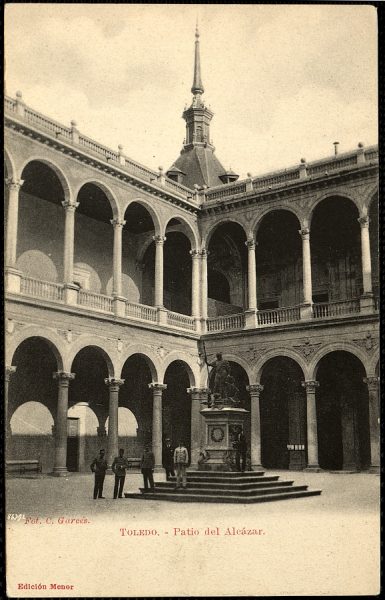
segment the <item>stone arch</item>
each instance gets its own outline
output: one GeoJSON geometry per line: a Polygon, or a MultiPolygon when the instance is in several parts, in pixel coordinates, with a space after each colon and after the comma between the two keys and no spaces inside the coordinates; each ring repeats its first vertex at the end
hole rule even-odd
{"type": "Polygon", "coordinates": [[[269,351],[264,354],[257,362],[253,370],[252,378],[252,383],[259,382],[263,371],[263,369],[267,362],[273,358],[284,357],[292,359],[293,361],[297,363],[303,374],[304,380],[311,378],[308,376],[310,372],[309,367],[306,362],[300,354],[294,350],[287,348],[278,348],[269,351]]]}
{"type": "Polygon", "coordinates": [[[369,362],[366,370],[368,376],[375,375],[379,375],[380,369],[380,356],[379,352],[376,352],[371,358],[369,362]]]}
{"type": "Polygon", "coordinates": [[[364,205],[366,208],[368,212],[370,210],[369,209],[374,200],[378,200],[378,196],[379,192],[377,184],[374,184],[365,195],[364,200],[364,205]]]}
{"type": "Polygon", "coordinates": [[[185,234],[188,238],[190,242],[191,246],[191,250],[198,250],[199,246],[199,241],[197,233],[193,228],[191,223],[182,215],[170,216],[167,220],[164,225],[164,235],[166,235],[167,226],[172,219],[176,219],[181,221],[182,226],[181,233],[185,234]]]}
{"type": "Polygon", "coordinates": [[[95,337],[91,336],[82,336],[71,346],[70,353],[68,360],[68,364],[72,367],[74,361],[78,353],[82,350],[88,347],[92,347],[97,349],[105,359],[109,377],[115,377],[116,369],[113,358],[110,357],[114,355],[109,345],[104,343],[104,340],[95,339],[95,337]]]}
{"type": "Polygon", "coordinates": [[[11,179],[17,179],[18,177],[18,172],[16,168],[14,160],[11,153],[10,152],[5,146],[4,149],[4,161],[6,166],[8,178],[11,179]]]}
{"type": "Polygon", "coordinates": [[[358,199],[351,195],[345,193],[338,190],[333,191],[329,190],[329,191],[316,198],[311,206],[309,206],[308,222],[308,226],[311,227],[311,223],[313,218],[316,207],[325,200],[334,197],[339,197],[350,201],[356,208],[358,212],[358,215],[360,215],[362,210],[362,206],[358,199]]]}
{"type": "Polygon", "coordinates": [[[80,183],[76,189],[74,199],[77,200],[80,191],[84,186],[88,184],[92,184],[99,188],[105,195],[108,200],[113,214],[113,218],[120,218],[120,214],[119,205],[116,197],[109,187],[103,182],[96,178],[88,178],[80,183]]]}
{"type": "Polygon", "coordinates": [[[228,216],[220,219],[211,225],[208,230],[202,233],[202,248],[208,248],[211,238],[220,225],[227,223],[234,223],[240,226],[244,232],[247,240],[247,231],[245,223],[240,219],[239,219],[234,216],[228,216]]]}
{"type": "Polygon", "coordinates": [[[337,351],[343,351],[352,354],[359,359],[363,366],[365,373],[368,374],[368,364],[369,366],[368,358],[360,348],[351,342],[335,342],[329,344],[318,351],[316,353],[313,357],[308,367],[309,379],[313,380],[317,380],[317,372],[321,359],[328,354],[337,351]]]}
{"type": "Polygon", "coordinates": [[[72,190],[71,186],[67,177],[64,173],[61,167],[59,167],[55,161],[50,158],[49,160],[46,158],[39,155],[33,155],[28,158],[22,165],[20,170],[21,178],[24,170],[30,163],[35,162],[39,162],[44,164],[53,170],[57,176],[60,182],[63,189],[64,197],[65,201],[72,202],[76,196],[72,197],[72,190]]]}
{"type": "Polygon", "coordinates": [[[135,344],[129,346],[123,357],[120,361],[119,368],[117,371],[121,376],[123,368],[125,364],[129,358],[136,354],[140,356],[144,359],[150,370],[153,383],[159,383],[163,382],[159,380],[162,370],[159,362],[150,346],[146,346],[145,344],[135,344]]]}
{"type": "Polygon", "coordinates": [[[162,221],[158,212],[154,207],[147,199],[141,198],[132,198],[126,203],[122,209],[122,219],[125,214],[128,207],[133,203],[137,203],[144,207],[149,213],[153,221],[155,233],[155,235],[161,235],[163,229],[161,223],[162,221]]]}
{"type": "Polygon", "coordinates": [[[64,341],[54,332],[38,326],[28,326],[17,333],[10,339],[8,340],[7,347],[7,358],[8,364],[11,364],[15,353],[21,343],[31,338],[38,338],[46,342],[47,342],[55,357],[57,362],[57,371],[68,370],[68,362],[66,359],[66,352],[64,346],[64,341]]]}
{"type": "Polygon", "coordinates": [[[167,369],[173,362],[177,361],[182,362],[186,368],[188,375],[190,383],[190,387],[196,387],[199,380],[198,365],[194,366],[191,363],[191,358],[189,355],[182,353],[178,351],[174,351],[167,355],[162,364],[162,372],[161,370],[162,382],[164,379],[167,369]]]}
{"type": "Polygon", "coordinates": [[[293,205],[290,206],[283,203],[279,203],[264,208],[258,215],[255,219],[252,224],[251,231],[253,230],[255,237],[265,216],[272,212],[285,211],[293,214],[298,220],[298,229],[300,229],[303,218],[303,214],[301,210],[297,206],[293,205]]]}

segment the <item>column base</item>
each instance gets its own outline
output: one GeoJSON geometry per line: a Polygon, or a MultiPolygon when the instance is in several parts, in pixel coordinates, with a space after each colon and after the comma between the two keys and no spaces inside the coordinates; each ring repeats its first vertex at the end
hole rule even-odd
{"type": "Polygon", "coordinates": [[[371,314],[374,312],[375,306],[374,297],[372,293],[366,293],[360,297],[360,313],[363,314],[371,314]]]}
{"type": "Polygon", "coordinates": [[[375,465],[371,465],[369,469],[369,473],[376,474],[380,474],[381,469],[380,466],[375,465]]]}
{"type": "Polygon", "coordinates": [[[318,466],[320,465],[313,464],[315,465],[310,465],[306,466],[303,470],[305,472],[320,472],[323,470],[318,466]]]}
{"type": "Polygon", "coordinates": [[[55,477],[63,477],[68,476],[69,473],[68,472],[67,467],[54,467],[52,474],[55,477]]]}
{"type": "Polygon", "coordinates": [[[155,466],[154,469],[154,473],[164,473],[164,468],[161,466],[155,466]]]}
{"type": "Polygon", "coordinates": [[[313,315],[312,310],[312,304],[310,303],[305,303],[301,305],[300,306],[300,319],[303,320],[308,320],[312,319],[313,315]]]}
{"type": "Polygon", "coordinates": [[[257,319],[256,309],[249,309],[245,311],[245,329],[253,329],[257,328],[258,324],[257,319]]]}
{"type": "Polygon", "coordinates": [[[201,333],[201,321],[200,317],[195,317],[195,330],[197,333],[201,333]]]}
{"type": "Polygon", "coordinates": [[[207,332],[207,319],[205,318],[201,318],[200,328],[201,334],[203,334],[207,332]]]}
{"type": "Polygon", "coordinates": [[[80,289],[78,285],[70,283],[66,283],[65,285],[64,283],[64,299],[65,303],[72,306],[77,305],[78,301],[78,295],[79,289],[80,289]]]}
{"type": "Polygon", "coordinates": [[[251,467],[251,471],[260,471],[264,470],[264,466],[263,468],[262,464],[252,464],[251,467]]]}
{"type": "Polygon", "coordinates": [[[157,310],[157,320],[159,324],[167,325],[167,310],[163,307],[159,307],[158,305],[157,310]]]}
{"type": "Polygon", "coordinates": [[[126,298],[119,296],[115,295],[113,298],[113,311],[115,315],[116,316],[121,317],[125,317],[126,298]]]}
{"type": "Polygon", "coordinates": [[[20,293],[21,288],[21,284],[22,272],[14,268],[10,267],[6,267],[5,272],[5,290],[10,293],[20,293]]]}

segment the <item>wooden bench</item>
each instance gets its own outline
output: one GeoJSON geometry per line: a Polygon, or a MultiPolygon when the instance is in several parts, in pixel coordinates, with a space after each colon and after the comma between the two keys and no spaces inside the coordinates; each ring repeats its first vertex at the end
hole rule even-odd
{"type": "Polygon", "coordinates": [[[128,458],[127,460],[129,467],[134,469],[135,468],[139,469],[140,467],[141,462],[141,458],[128,458]]]}
{"type": "Polygon", "coordinates": [[[12,460],[6,460],[6,469],[7,473],[13,473],[17,472],[20,474],[24,474],[27,472],[34,472],[41,473],[42,469],[40,459],[16,459],[12,460]]]}

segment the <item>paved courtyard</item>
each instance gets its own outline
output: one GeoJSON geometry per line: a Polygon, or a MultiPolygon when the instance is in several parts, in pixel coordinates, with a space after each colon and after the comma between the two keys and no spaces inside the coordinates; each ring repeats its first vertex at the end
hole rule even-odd
{"type": "MultiPolygon", "coordinates": [[[[12,478],[7,481],[7,514],[24,514],[30,521],[7,521],[8,527],[8,578],[10,595],[22,597],[49,597],[59,595],[50,589],[18,591],[18,583],[41,583],[59,580],[74,587],[66,592],[67,596],[268,595],[321,595],[372,594],[378,592],[379,552],[379,499],[380,477],[363,473],[351,474],[275,472],[283,480],[293,479],[296,484],[307,483],[311,489],[322,489],[321,496],[250,505],[188,503],[174,503],[151,500],[113,499],[113,477],[107,475],[104,490],[105,499],[92,500],[93,474],[72,474],[65,478],[50,477],[12,478]],[[59,522],[61,517],[80,519],[80,523],[59,522]],[[141,530],[153,532],[145,535],[134,535],[141,530]],[[258,534],[244,533],[258,530],[258,534]]],[[[143,484],[140,473],[130,473],[126,479],[125,491],[135,491],[143,484]]]]}

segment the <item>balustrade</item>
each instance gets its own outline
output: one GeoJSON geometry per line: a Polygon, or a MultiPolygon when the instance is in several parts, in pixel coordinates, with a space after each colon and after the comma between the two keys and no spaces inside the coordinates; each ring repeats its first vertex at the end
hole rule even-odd
{"type": "Polygon", "coordinates": [[[167,311],[167,324],[194,331],[195,329],[195,318],[191,316],[178,313],[170,311],[167,311]]]}
{"type": "Polygon", "coordinates": [[[131,302],[127,301],[126,306],[125,315],[128,317],[132,317],[152,322],[157,322],[157,309],[154,307],[131,302]]]}
{"type": "Polygon", "coordinates": [[[238,314],[233,314],[221,316],[213,318],[209,318],[207,321],[207,328],[208,332],[212,332],[228,330],[232,330],[243,329],[245,325],[245,317],[244,313],[236,313],[238,314]]]}
{"type": "Polygon", "coordinates": [[[89,307],[95,310],[111,313],[113,312],[113,301],[112,297],[107,296],[89,291],[84,290],[80,290],[78,296],[78,304],[80,305],[89,307]]]}
{"type": "Polygon", "coordinates": [[[45,281],[26,276],[21,277],[21,283],[20,292],[25,295],[35,297],[43,298],[48,300],[63,301],[64,287],[63,285],[58,283],[45,281]]]}
{"type": "Polygon", "coordinates": [[[258,325],[270,325],[291,322],[300,320],[300,309],[297,305],[293,307],[283,307],[275,309],[266,310],[257,312],[257,321],[258,325]]]}
{"type": "Polygon", "coordinates": [[[313,317],[314,319],[331,317],[348,315],[354,313],[360,313],[360,303],[359,299],[350,299],[352,300],[339,301],[327,303],[319,303],[313,304],[313,317]]]}

